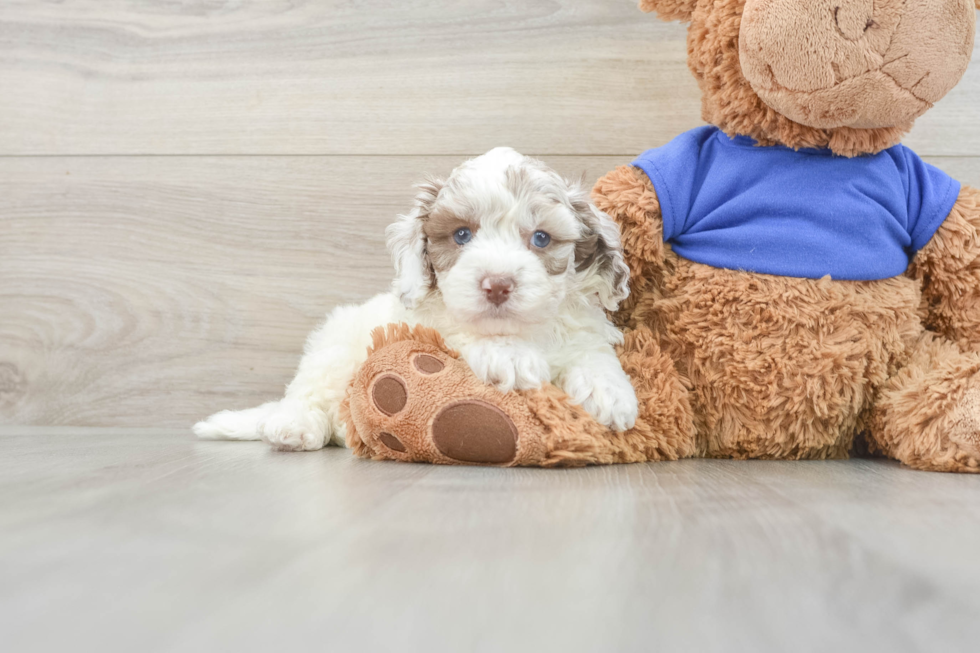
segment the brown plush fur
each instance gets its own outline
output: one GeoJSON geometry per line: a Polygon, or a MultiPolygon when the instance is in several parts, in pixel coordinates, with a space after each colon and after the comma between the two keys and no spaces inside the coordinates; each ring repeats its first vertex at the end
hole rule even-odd
{"type": "MultiPolygon", "coordinates": [[[[917,469],[980,473],[980,191],[964,187],[952,212],[902,276],[876,281],[843,281],[781,277],[712,268],[680,258],[664,243],[659,200],[651,183],[640,170],[623,165],[598,181],[593,192],[596,206],[619,222],[626,261],[630,267],[631,296],[611,318],[626,332],[620,358],[638,393],[641,413],[635,427],[624,433],[608,433],[555,387],[504,395],[482,385],[434,332],[401,326],[375,335],[374,350],[352,386],[348,442],[360,456],[454,463],[433,448],[433,416],[448,403],[473,396],[505,412],[516,426],[517,449],[511,464],[554,466],[675,459],[692,455],[741,458],[819,459],[847,457],[858,434],[866,434],[869,448],[917,469]],[[391,419],[366,404],[372,379],[391,372],[407,379],[410,399],[403,418],[391,419]],[[414,379],[410,359],[419,350],[443,357],[448,370],[439,378],[414,379]],[[407,451],[390,451],[378,438],[382,430],[396,430],[407,451]]],[[[689,61],[704,93],[704,118],[729,133],[753,136],[761,145],[784,144],[793,147],[828,147],[847,157],[873,153],[895,144],[910,124],[878,129],[817,129],[796,123],[764,104],[741,73],[738,54],[740,21],[746,0],[642,0],[641,7],[669,19],[690,20],[689,61]]]]}
{"type": "Polygon", "coordinates": [[[935,237],[915,257],[908,274],[923,285],[923,297],[921,315],[926,327],[957,343],[965,351],[980,350],[980,256],[980,191],[966,187],[961,192],[956,206],[939,229],[935,237]]]}
{"type": "Polygon", "coordinates": [[[980,473],[980,353],[963,353],[954,343],[926,331],[919,338],[910,361],[883,386],[877,399],[871,423],[871,447],[916,469],[980,473]]]}

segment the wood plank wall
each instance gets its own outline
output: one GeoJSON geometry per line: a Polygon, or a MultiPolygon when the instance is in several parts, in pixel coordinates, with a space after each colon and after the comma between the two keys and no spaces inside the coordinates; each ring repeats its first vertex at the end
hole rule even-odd
{"type": "MultiPolygon", "coordinates": [[[[699,123],[699,92],[685,65],[685,28],[641,14],[632,0],[303,1],[299,0],[193,0],[178,2],[0,0],[0,424],[182,427],[218,408],[247,406],[277,396],[291,376],[306,333],[337,303],[361,300],[386,288],[392,272],[383,245],[383,227],[409,206],[412,183],[426,174],[445,174],[459,161],[503,143],[539,157],[566,174],[593,178],[699,123]]],[[[961,85],[920,121],[905,143],[964,182],[980,185],[980,58],[978,54],[961,85]]]]}

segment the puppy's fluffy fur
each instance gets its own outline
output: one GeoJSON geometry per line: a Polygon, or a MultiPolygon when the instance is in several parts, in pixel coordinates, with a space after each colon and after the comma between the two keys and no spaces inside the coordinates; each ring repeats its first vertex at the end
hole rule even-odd
{"type": "Polygon", "coordinates": [[[392,292],[377,296],[362,305],[338,307],[308,339],[298,371],[283,399],[244,411],[222,411],[195,425],[194,432],[204,439],[262,439],[281,450],[314,450],[330,444],[344,445],[345,429],[337,411],[351,378],[365,357],[373,328],[396,321],[435,327],[463,357],[478,377],[504,391],[536,388],[549,381],[556,383],[600,422],[621,431],[632,426],[637,416],[637,397],[613,350],[623,336],[607,319],[603,309],[612,310],[628,295],[628,275],[615,222],[593,206],[586,191],[543,165],[508,148],[498,148],[458,166],[446,181],[434,180],[421,185],[414,209],[387,228],[387,241],[397,270],[392,292]]]}

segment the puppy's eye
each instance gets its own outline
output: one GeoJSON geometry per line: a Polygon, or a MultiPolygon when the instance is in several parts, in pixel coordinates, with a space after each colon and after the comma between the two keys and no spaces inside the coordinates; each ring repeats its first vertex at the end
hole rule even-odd
{"type": "Polygon", "coordinates": [[[543,231],[536,231],[532,236],[531,242],[535,247],[542,248],[546,247],[551,241],[551,236],[547,232],[543,231]]]}
{"type": "Polygon", "coordinates": [[[469,242],[472,238],[472,233],[470,229],[465,227],[459,229],[454,232],[453,236],[454,240],[457,244],[462,246],[469,242]]]}

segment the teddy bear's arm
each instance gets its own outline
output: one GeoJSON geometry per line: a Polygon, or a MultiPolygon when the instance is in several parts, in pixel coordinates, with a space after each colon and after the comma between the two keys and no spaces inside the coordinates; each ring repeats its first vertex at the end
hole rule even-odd
{"type": "Polygon", "coordinates": [[[923,289],[922,307],[926,326],[958,344],[962,349],[980,351],[980,190],[964,186],[952,211],[928,244],[918,252],[909,270],[909,274],[921,282],[923,289]]]}
{"type": "Polygon", "coordinates": [[[652,293],[656,294],[661,285],[668,262],[668,249],[663,240],[663,225],[660,205],[655,189],[644,173],[639,169],[626,165],[617,168],[598,180],[591,194],[597,207],[612,217],[620,227],[625,260],[630,269],[630,297],[621,304],[619,310],[611,316],[618,326],[635,328],[637,320],[636,307],[652,293]]]}

